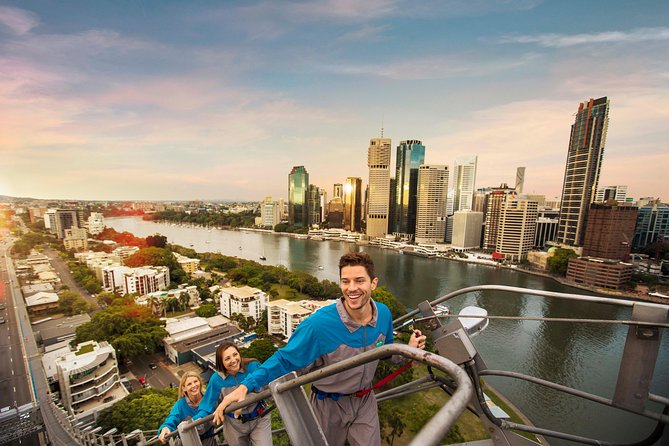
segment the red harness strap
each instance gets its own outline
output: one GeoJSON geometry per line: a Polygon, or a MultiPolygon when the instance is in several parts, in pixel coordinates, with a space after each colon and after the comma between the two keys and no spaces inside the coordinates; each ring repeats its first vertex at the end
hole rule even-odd
{"type": "Polygon", "coordinates": [[[391,381],[410,367],[413,361],[411,360],[405,364],[394,372],[381,379],[370,388],[358,391],[353,394],[357,397],[362,397],[366,395],[370,392],[374,390],[383,386],[391,381]]]}

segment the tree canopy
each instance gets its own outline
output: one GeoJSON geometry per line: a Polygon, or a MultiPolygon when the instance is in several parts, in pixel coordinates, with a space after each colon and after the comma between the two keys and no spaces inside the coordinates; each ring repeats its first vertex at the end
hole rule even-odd
{"type": "Polygon", "coordinates": [[[268,339],[258,339],[253,341],[249,347],[240,349],[241,357],[250,358],[254,358],[261,362],[265,361],[271,356],[272,356],[277,349],[274,345],[272,340],[268,339]]]}
{"type": "Polygon", "coordinates": [[[215,316],[218,312],[218,308],[213,304],[202,304],[200,307],[195,310],[195,314],[200,317],[207,318],[215,316]]]}
{"type": "Polygon", "coordinates": [[[573,258],[577,258],[579,256],[573,250],[569,249],[561,248],[557,248],[554,253],[547,261],[547,267],[548,271],[556,275],[565,276],[567,272],[569,259],[573,258]]]}
{"type": "Polygon", "coordinates": [[[92,310],[92,306],[87,301],[83,299],[79,293],[67,290],[61,293],[59,297],[59,310],[67,316],[73,316],[71,315],[86,313],[92,310]]]}
{"type": "Polygon", "coordinates": [[[168,266],[170,273],[170,281],[179,284],[188,280],[188,276],[179,264],[171,251],[167,248],[151,247],[143,248],[125,260],[125,264],[130,267],[153,266],[168,266]]]}
{"type": "Polygon", "coordinates": [[[135,304],[134,302],[124,301],[123,304],[111,306],[95,314],[89,322],[76,328],[75,344],[89,340],[102,341],[108,341],[116,350],[118,355],[124,358],[134,358],[147,353],[155,351],[161,344],[164,337],[168,335],[164,327],[164,322],[155,317],[147,307],[135,304]]]}
{"type": "Polygon", "coordinates": [[[177,399],[177,388],[167,388],[161,391],[152,388],[135,391],[114,405],[101,411],[97,420],[97,425],[101,427],[103,432],[115,427],[121,432],[130,432],[136,429],[140,429],[144,431],[155,431],[163,423],[177,399]]]}

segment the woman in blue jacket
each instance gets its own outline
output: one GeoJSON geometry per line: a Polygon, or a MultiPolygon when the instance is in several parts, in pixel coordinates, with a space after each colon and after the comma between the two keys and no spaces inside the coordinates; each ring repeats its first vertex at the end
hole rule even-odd
{"type": "MultiPolygon", "coordinates": [[[[242,358],[237,346],[229,341],[217,346],[216,355],[216,367],[219,372],[210,378],[205,394],[200,403],[199,409],[193,419],[201,418],[213,413],[219,403],[227,394],[231,392],[246,378],[248,374],[256,370],[261,365],[257,360],[250,358],[242,358]]],[[[266,402],[262,401],[254,406],[249,406],[242,409],[240,418],[235,418],[232,412],[225,417],[223,424],[223,432],[224,438],[230,446],[271,446],[272,442],[271,433],[271,424],[266,402]]]]}
{"type": "MultiPolygon", "coordinates": [[[[165,421],[158,429],[159,440],[165,444],[168,440],[166,437],[170,432],[174,431],[181,422],[189,420],[197,413],[198,407],[203,397],[203,392],[204,388],[200,375],[192,371],[184,373],[180,380],[178,392],[178,399],[165,421]]],[[[198,432],[206,431],[201,436],[203,446],[212,446],[215,444],[213,435],[213,425],[206,423],[198,427],[198,432]]]]}

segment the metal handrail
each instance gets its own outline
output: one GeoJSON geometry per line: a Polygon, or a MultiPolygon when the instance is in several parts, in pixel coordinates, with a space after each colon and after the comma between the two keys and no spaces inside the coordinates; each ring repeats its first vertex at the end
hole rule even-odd
{"type": "MultiPolygon", "coordinates": [[[[457,388],[449,400],[423,427],[410,444],[411,446],[438,445],[448,432],[451,426],[466,407],[474,392],[474,387],[467,373],[453,362],[439,355],[402,344],[388,344],[345,360],[305,374],[286,382],[276,385],[275,391],[281,393],[367,363],[397,355],[426,364],[451,376],[456,384],[457,388]]],[[[264,398],[270,397],[270,391],[266,390],[237,403],[233,403],[224,410],[226,414],[255,403],[264,398]]],[[[213,420],[213,414],[203,418],[180,425],[179,430],[171,432],[167,438],[175,437],[179,432],[191,430],[202,424],[213,420]]]]}
{"type": "MultiPolygon", "coordinates": [[[[563,299],[590,302],[627,307],[632,307],[635,305],[641,304],[653,307],[665,307],[666,305],[647,302],[638,302],[618,299],[569,293],[564,293],[499,285],[479,285],[477,286],[463,288],[452,292],[431,301],[431,305],[436,305],[461,295],[479,291],[499,291],[533,295],[547,297],[559,298],[563,299]]],[[[398,318],[393,321],[394,326],[420,313],[420,309],[415,309],[398,318]]]]}

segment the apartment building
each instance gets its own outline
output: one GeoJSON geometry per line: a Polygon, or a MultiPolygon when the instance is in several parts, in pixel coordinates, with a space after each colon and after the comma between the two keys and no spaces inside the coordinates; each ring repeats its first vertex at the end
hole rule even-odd
{"type": "Polygon", "coordinates": [[[222,315],[229,318],[233,314],[238,313],[247,317],[252,316],[256,321],[260,319],[262,312],[266,309],[269,300],[267,295],[261,290],[248,286],[241,287],[226,287],[221,289],[220,296],[220,311],[222,315]]]}

